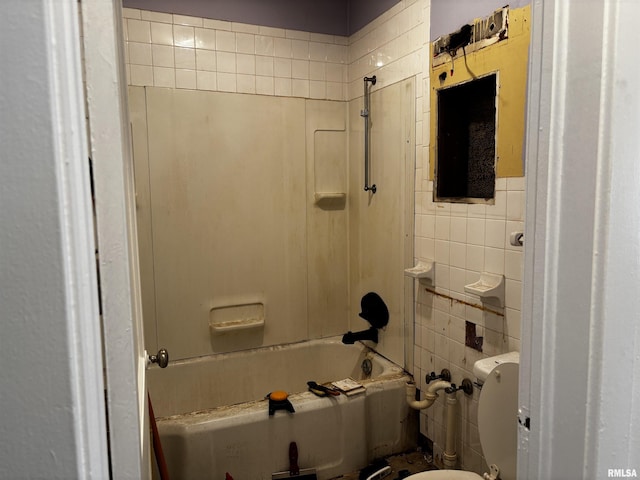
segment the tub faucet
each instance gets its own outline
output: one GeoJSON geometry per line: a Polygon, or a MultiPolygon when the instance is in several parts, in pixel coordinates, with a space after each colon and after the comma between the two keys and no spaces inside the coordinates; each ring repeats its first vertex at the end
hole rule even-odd
{"type": "Polygon", "coordinates": [[[378,329],[374,327],[369,328],[369,329],[357,332],[352,332],[350,331],[343,335],[342,343],[347,344],[352,344],[356,341],[367,340],[373,341],[374,343],[378,343],[378,329]]]}

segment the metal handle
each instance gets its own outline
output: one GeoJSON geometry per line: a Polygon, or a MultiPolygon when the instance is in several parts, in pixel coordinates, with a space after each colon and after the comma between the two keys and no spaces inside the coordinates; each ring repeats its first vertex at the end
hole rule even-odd
{"type": "Polygon", "coordinates": [[[374,86],[376,83],[376,75],[372,77],[364,77],[364,107],[360,114],[364,119],[365,123],[364,128],[364,178],[364,191],[366,192],[371,191],[374,195],[377,190],[376,184],[370,185],[370,164],[369,166],[370,160],[369,146],[370,142],[369,135],[369,108],[370,94],[369,83],[374,86]]]}
{"type": "Polygon", "coordinates": [[[152,363],[157,363],[160,368],[166,368],[169,362],[169,355],[167,350],[161,347],[156,355],[149,355],[149,361],[152,363]]]}

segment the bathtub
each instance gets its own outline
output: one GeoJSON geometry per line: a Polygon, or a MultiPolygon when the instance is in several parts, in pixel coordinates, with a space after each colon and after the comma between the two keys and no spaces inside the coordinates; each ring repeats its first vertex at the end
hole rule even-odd
{"type": "Polygon", "coordinates": [[[148,371],[148,382],[162,444],[171,479],[224,479],[227,471],[237,480],[270,480],[272,473],[289,470],[288,450],[290,442],[297,442],[300,469],[315,468],[319,479],[328,479],[362,468],[374,459],[407,450],[415,446],[417,434],[417,416],[408,408],[405,397],[405,384],[410,378],[402,369],[358,342],[354,345],[344,345],[338,337],[172,362],[165,370],[154,368],[148,371]],[[320,384],[350,377],[365,385],[365,392],[351,396],[318,397],[307,390],[307,381],[313,380],[320,384]],[[279,410],[270,417],[265,396],[275,390],[286,390],[296,413],[279,410]],[[366,359],[370,360],[371,372],[368,376],[361,366],[366,359]]]}

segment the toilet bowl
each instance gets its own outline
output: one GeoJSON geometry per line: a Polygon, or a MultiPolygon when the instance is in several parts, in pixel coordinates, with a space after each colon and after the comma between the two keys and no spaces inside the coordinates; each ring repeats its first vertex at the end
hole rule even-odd
{"type": "MultiPolygon", "coordinates": [[[[516,480],[518,388],[519,352],[512,352],[480,360],[474,364],[474,373],[482,387],[479,397],[478,412],[478,428],[483,454],[492,471],[484,476],[484,479],[516,480]]],[[[438,470],[423,472],[409,476],[406,480],[477,480],[483,477],[473,472],[454,470],[438,470]]]]}

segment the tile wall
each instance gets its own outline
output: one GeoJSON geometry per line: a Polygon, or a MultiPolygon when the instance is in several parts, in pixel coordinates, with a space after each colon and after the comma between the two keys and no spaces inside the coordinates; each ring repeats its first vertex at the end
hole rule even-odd
{"type": "MultiPolygon", "coordinates": [[[[420,259],[433,259],[435,263],[435,282],[417,285],[415,328],[414,375],[422,389],[426,388],[425,375],[433,371],[439,373],[444,367],[451,371],[453,382],[459,385],[464,377],[476,381],[472,371],[475,361],[485,357],[520,349],[520,322],[522,267],[523,257],[522,247],[510,246],[509,233],[524,230],[524,177],[496,179],[495,205],[433,203],[433,182],[425,179],[416,188],[416,215],[415,256],[420,259]],[[483,311],[478,297],[465,294],[463,286],[477,281],[482,271],[505,275],[505,304],[504,308],[488,306],[492,311],[483,311]],[[482,353],[465,345],[465,325],[467,321],[476,324],[476,335],[483,337],[482,353]]],[[[457,440],[457,451],[462,468],[480,473],[487,471],[479,441],[477,425],[478,390],[470,398],[459,392],[460,424],[457,440]]],[[[442,396],[432,408],[421,411],[421,432],[434,441],[435,454],[441,454],[445,441],[446,412],[442,396]]]]}
{"type": "MultiPolygon", "coordinates": [[[[509,246],[509,232],[523,230],[524,198],[524,178],[497,179],[495,205],[473,205],[433,202],[433,182],[429,180],[429,46],[430,0],[403,0],[349,38],[130,9],[123,9],[128,83],[132,85],[194,89],[349,101],[362,95],[364,76],[377,75],[376,90],[412,76],[416,79],[415,224],[415,259],[432,259],[436,261],[435,284],[416,284],[413,373],[420,388],[425,389],[424,374],[446,368],[451,370],[454,382],[459,384],[463,377],[473,378],[473,363],[479,358],[520,349],[520,319],[522,264],[522,248],[509,246]],[[506,276],[506,300],[504,308],[488,313],[474,307],[482,303],[464,293],[464,285],[477,281],[482,270],[506,276]],[[465,321],[476,323],[476,334],[483,337],[483,353],[465,346],[465,321]]],[[[470,400],[460,393],[460,421],[457,433],[458,452],[461,468],[482,473],[486,468],[477,436],[477,390],[470,400]]],[[[421,433],[433,440],[436,455],[441,454],[445,436],[445,407],[440,399],[433,407],[421,412],[421,433]]]]}
{"type": "Polygon", "coordinates": [[[177,15],[123,8],[127,80],[130,85],[218,91],[266,95],[289,96],[318,99],[345,100],[348,52],[348,37],[328,35],[177,15]]]}

